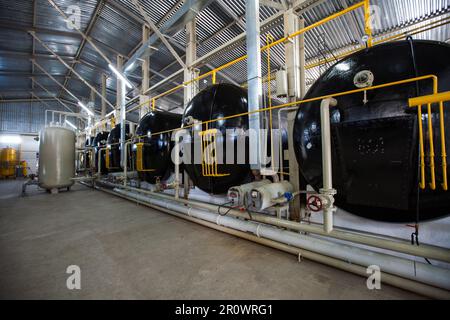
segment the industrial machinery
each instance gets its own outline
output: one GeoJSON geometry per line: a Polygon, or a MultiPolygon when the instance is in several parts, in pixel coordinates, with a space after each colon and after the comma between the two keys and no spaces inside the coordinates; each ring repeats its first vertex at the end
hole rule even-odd
{"type": "Polygon", "coordinates": [[[185,169],[196,186],[209,193],[218,194],[226,193],[230,187],[251,181],[251,172],[248,160],[248,142],[246,138],[241,139],[240,135],[243,131],[248,129],[248,116],[245,115],[195,126],[196,121],[207,121],[247,112],[247,91],[237,86],[229,84],[217,84],[204,89],[194,97],[185,109],[183,117],[183,126],[188,127],[191,132],[190,140],[190,150],[184,150],[183,156],[185,169]],[[236,153],[238,142],[245,143],[245,155],[236,153]],[[231,158],[232,161],[227,161],[227,155],[231,158]],[[235,130],[234,134],[230,134],[230,130],[235,130]],[[209,152],[214,145],[214,152],[209,152]],[[200,163],[196,163],[196,159],[200,159],[200,163]],[[229,150],[231,145],[234,150],[229,150]]]}
{"type": "Polygon", "coordinates": [[[248,201],[248,194],[252,189],[261,187],[267,185],[271,183],[271,181],[267,179],[256,181],[242,185],[238,186],[231,187],[228,192],[228,199],[232,207],[247,207],[248,201]]]}
{"type": "MultiPolygon", "coordinates": [[[[418,121],[418,108],[409,108],[407,99],[433,93],[433,78],[375,90],[369,90],[353,94],[334,96],[338,106],[330,108],[332,141],[333,186],[337,190],[336,205],[356,215],[382,221],[395,222],[407,222],[425,220],[447,215],[450,211],[450,193],[446,192],[443,179],[444,175],[445,152],[449,153],[450,132],[447,127],[444,137],[447,142],[446,150],[442,150],[439,107],[434,105],[422,106],[422,122],[418,121]],[[424,156],[421,160],[419,128],[423,128],[424,156]],[[422,179],[419,173],[422,169],[425,173],[422,179]],[[419,182],[425,182],[419,188],[419,182]]],[[[384,44],[358,52],[335,64],[311,87],[304,100],[364,88],[427,75],[438,76],[438,91],[450,91],[450,67],[448,60],[450,53],[450,45],[444,43],[411,40],[384,44]]],[[[295,149],[302,176],[318,192],[322,187],[322,157],[320,101],[302,104],[297,114],[294,131],[295,149]]],[[[446,112],[444,122],[447,126],[450,122],[450,114],[446,112]]]]}
{"type": "Polygon", "coordinates": [[[97,133],[97,134],[93,140],[94,162],[95,172],[99,171],[98,165],[99,161],[99,156],[100,158],[100,172],[101,174],[105,174],[109,171],[108,170],[106,166],[106,155],[105,151],[107,150],[101,150],[106,147],[107,141],[109,134],[110,133],[106,131],[102,131],[97,133]]]}
{"type": "MultiPolygon", "coordinates": [[[[106,161],[106,167],[109,172],[116,172],[121,171],[121,144],[120,138],[121,124],[119,123],[112,129],[108,136],[107,140],[106,161]]],[[[131,137],[129,124],[125,124],[125,140],[129,140],[131,137]]],[[[131,155],[128,151],[129,162],[128,160],[128,165],[132,164],[131,163],[131,155]]]]}
{"type": "Polygon", "coordinates": [[[281,181],[283,182],[264,184],[260,186],[256,186],[247,193],[247,208],[258,212],[277,205],[278,204],[283,204],[283,205],[292,199],[292,195],[294,191],[292,184],[287,181],[281,181]]]}
{"type": "Polygon", "coordinates": [[[0,152],[0,176],[6,178],[11,177],[15,177],[16,175],[16,166],[18,162],[16,149],[9,147],[5,148],[3,148],[0,152]]]}
{"type": "Polygon", "coordinates": [[[174,113],[158,111],[151,111],[142,118],[136,131],[136,140],[134,145],[136,169],[139,173],[140,178],[150,183],[155,184],[157,179],[165,180],[168,176],[173,168],[173,163],[171,159],[171,155],[174,144],[172,140],[172,132],[163,132],[168,130],[172,130],[180,127],[182,116],[174,113]]]}
{"type": "Polygon", "coordinates": [[[70,189],[74,182],[73,180],[75,173],[75,131],[62,127],[53,126],[44,128],[40,133],[39,144],[39,186],[54,193],[58,192],[59,189],[64,188],[70,189]]]}

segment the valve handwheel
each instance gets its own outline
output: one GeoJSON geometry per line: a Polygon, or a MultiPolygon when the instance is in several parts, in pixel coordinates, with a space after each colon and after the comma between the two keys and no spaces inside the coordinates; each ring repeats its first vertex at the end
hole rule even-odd
{"type": "Polygon", "coordinates": [[[321,198],[317,196],[313,195],[309,197],[308,198],[307,203],[307,207],[310,211],[314,212],[318,212],[322,210],[323,206],[323,204],[321,198]]]}

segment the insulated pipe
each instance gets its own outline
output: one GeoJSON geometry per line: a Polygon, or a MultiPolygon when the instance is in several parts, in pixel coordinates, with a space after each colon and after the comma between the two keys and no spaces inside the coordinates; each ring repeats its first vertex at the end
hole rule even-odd
{"type": "Polygon", "coordinates": [[[395,275],[417,281],[437,287],[450,290],[450,270],[441,268],[418,262],[410,261],[405,259],[337,243],[332,242],[279,229],[271,226],[212,213],[205,210],[179,204],[174,201],[166,201],[148,197],[116,188],[114,192],[130,197],[134,199],[191,216],[197,218],[238,230],[252,233],[257,236],[297,247],[323,255],[353,263],[366,267],[374,265],[379,266],[382,271],[395,275]]]}
{"type": "MultiPolygon", "coordinates": [[[[246,18],[246,39],[248,55],[247,63],[248,97],[248,111],[251,112],[259,110],[262,105],[262,101],[261,61],[260,38],[259,0],[246,0],[246,10],[245,14],[246,18]]],[[[250,154],[255,156],[257,159],[251,157],[251,170],[260,170],[261,168],[262,149],[261,136],[261,125],[260,112],[248,114],[250,134],[250,146],[251,150],[250,154]]]]}
{"type": "Polygon", "coordinates": [[[125,155],[123,160],[124,168],[124,180],[123,185],[126,186],[127,186],[127,168],[128,150],[128,144],[129,146],[132,142],[131,141],[127,141],[124,145],[125,151],[124,149],[125,155]]]}
{"type": "Polygon", "coordinates": [[[180,142],[179,144],[180,138],[180,134],[181,136],[183,132],[184,131],[180,130],[175,133],[175,144],[174,148],[175,160],[175,199],[179,199],[179,195],[180,175],[180,142]]]}
{"type": "MultiPolygon", "coordinates": [[[[181,214],[144,202],[122,195],[113,192],[99,187],[94,187],[105,192],[149,207],[192,222],[232,235],[293,254],[297,256],[300,260],[302,256],[307,259],[328,265],[345,271],[354,273],[367,278],[367,272],[366,268],[328,257],[315,253],[266,239],[260,238],[256,236],[212,223],[202,220],[181,214]]],[[[381,277],[383,282],[397,287],[406,290],[418,293],[422,295],[436,299],[450,299],[450,294],[444,290],[392,275],[382,272],[381,277]]],[[[79,182],[89,187],[86,183],[79,182]]]]}
{"type": "Polygon", "coordinates": [[[333,189],[332,184],[332,165],[331,142],[331,131],[329,107],[333,107],[337,105],[337,100],[333,98],[323,99],[320,107],[321,121],[322,155],[323,177],[323,187],[319,192],[327,197],[327,202],[323,209],[323,225],[325,233],[330,233],[333,229],[333,211],[335,211],[334,204],[334,199],[333,195],[336,194],[336,190],[333,189]]]}
{"type": "MultiPolygon", "coordinates": [[[[354,232],[350,232],[343,230],[335,229],[329,234],[325,232],[321,226],[319,226],[278,219],[270,216],[256,213],[252,213],[252,220],[292,230],[320,235],[342,240],[398,252],[415,256],[428,258],[446,262],[450,262],[450,249],[424,244],[419,246],[411,245],[410,242],[395,238],[390,239],[382,238],[382,236],[372,236],[354,232]]],[[[175,199],[170,195],[150,191],[131,187],[124,187],[120,185],[104,182],[100,183],[112,187],[117,187],[126,189],[168,200],[175,199]]],[[[218,211],[218,206],[213,204],[197,201],[183,199],[179,199],[178,202],[185,204],[189,204],[197,208],[205,209],[213,211],[218,211]]],[[[240,218],[248,219],[248,214],[237,210],[231,209],[227,214],[240,218]]]]}

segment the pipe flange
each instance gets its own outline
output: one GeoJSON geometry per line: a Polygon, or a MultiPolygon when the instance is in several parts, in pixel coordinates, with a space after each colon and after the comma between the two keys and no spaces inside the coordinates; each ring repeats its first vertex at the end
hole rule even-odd
{"type": "Polygon", "coordinates": [[[374,74],[369,70],[364,70],[357,73],[354,78],[354,85],[358,88],[367,88],[372,86],[374,82],[374,74]]]}

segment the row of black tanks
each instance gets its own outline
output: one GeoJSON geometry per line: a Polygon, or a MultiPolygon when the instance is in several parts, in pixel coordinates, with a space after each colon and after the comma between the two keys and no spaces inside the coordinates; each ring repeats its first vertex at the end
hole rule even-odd
{"type": "MultiPolygon", "coordinates": [[[[427,220],[447,215],[450,210],[450,194],[441,189],[442,174],[438,107],[433,106],[432,118],[435,141],[437,190],[418,190],[419,153],[417,109],[407,107],[409,98],[432,93],[432,81],[419,81],[382,89],[337,97],[338,105],[330,110],[332,133],[333,183],[338,192],[336,196],[336,205],[355,215],[385,222],[407,222],[427,220]]],[[[193,142],[200,131],[217,129],[217,142],[223,142],[224,152],[215,156],[223,158],[216,170],[216,175],[205,174],[201,163],[184,163],[183,167],[198,188],[212,194],[225,194],[230,187],[251,181],[253,177],[248,161],[248,140],[245,144],[246,156],[244,164],[237,164],[237,134],[225,135],[225,131],[248,130],[248,116],[244,115],[213,122],[208,121],[243,113],[248,110],[246,90],[230,84],[216,84],[208,87],[196,95],[187,106],[182,116],[162,111],[152,111],[142,118],[136,132],[136,142],[141,144],[142,161],[140,177],[153,184],[159,176],[163,181],[173,170],[171,155],[174,144],[170,130],[185,127],[192,133],[183,139],[193,142]],[[234,148],[234,164],[226,164],[226,155],[234,148]],[[194,122],[204,122],[199,129],[194,122]]],[[[436,75],[439,79],[439,91],[450,91],[450,66],[447,60],[450,55],[450,46],[443,43],[427,41],[399,41],[369,48],[356,53],[338,62],[326,71],[314,84],[306,95],[306,99],[357,89],[365,85],[373,86],[425,75],[436,75]]],[[[294,133],[295,149],[301,173],[301,179],[318,191],[322,186],[321,134],[320,119],[320,101],[303,104],[299,109],[295,121],[294,133]]],[[[114,144],[110,151],[110,165],[115,166],[120,170],[120,127],[116,126],[109,135],[107,144],[114,144]]],[[[427,182],[430,181],[429,156],[426,160],[427,182]]],[[[427,135],[426,107],[424,110],[424,135],[427,135]]],[[[190,150],[182,150],[180,155],[188,151],[192,154],[196,151],[192,142],[190,150]]],[[[450,142],[450,131],[446,129],[447,149],[450,142]]],[[[449,115],[446,111],[444,123],[449,124],[449,115]]],[[[425,140],[425,151],[428,155],[429,145],[425,140]]],[[[130,156],[136,157],[136,153],[129,152],[130,156]]]]}

